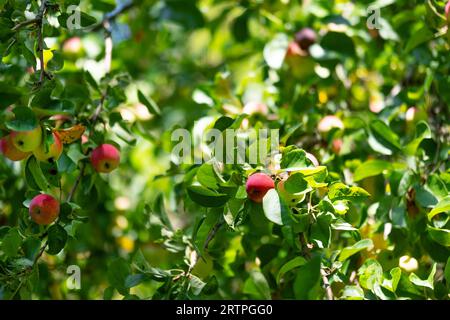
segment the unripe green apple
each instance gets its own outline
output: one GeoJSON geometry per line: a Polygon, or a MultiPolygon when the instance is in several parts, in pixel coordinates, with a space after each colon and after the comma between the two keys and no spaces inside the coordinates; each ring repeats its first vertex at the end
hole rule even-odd
{"type": "Polygon", "coordinates": [[[112,171],[118,167],[120,163],[120,153],[114,145],[108,144],[103,144],[94,149],[91,155],[91,162],[94,168],[97,172],[104,173],[108,173],[112,171]]]}
{"type": "Polygon", "coordinates": [[[10,135],[3,137],[0,141],[0,150],[5,157],[13,161],[20,161],[28,157],[31,154],[28,152],[23,152],[17,149],[12,143],[10,135]]]}
{"type": "Polygon", "coordinates": [[[275,186],[274,182],[271,177],[266,174],[262,173],[255,173],[248,178],[246,185],[246,189],[248,197],[254,202],[261,203],[265,195],[269,190],[274,188],[275,186]]]}
{"type": "Polygon", "coordinates": [[[46,148],[45,142],[44,142],[37,148],[33,151],[34,157],[35,155],[36,159],[42,162],[49,162],[51,163],[57,161],[60,157],[63,151],[63,145],[60,138],[58,134],[54,132],[52,135],[53,135],[53,143],[46,148]]]}
{"type": "Polygon", "coordinates": [[[60,205],[58,201],[53,197],[49,195],[44,194],[40,194],[32,199],[29,208],[29,213],[31,217],[34,222],[40,225],[46,225],[50,224],[56,220],[59,215],[60,211],[60,205]]]}
{"type": "Polygon", "coordinates": [[[42,130],[40,126],[39,126],[34,129],[29,131],[14,131],[10,133],[11,140],[15,147],[19,150],[23,152],[30,152],[34,150],[41,144],[42,140],[42,130]]]}

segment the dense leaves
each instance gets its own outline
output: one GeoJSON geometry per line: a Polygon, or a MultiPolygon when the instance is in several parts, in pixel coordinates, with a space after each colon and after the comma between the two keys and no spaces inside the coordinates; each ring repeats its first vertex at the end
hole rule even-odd
{"type": "MultiPolygon", "coordinates": [[[[194,0],[190,1],[65,1],[53,0],[24,1],[0,0],[0,129],[2,138],[0,165],[0,299],[242,299],[450,299],[450,235],[449,106],[450,32],[443,1],[265,1],[194,0]],[[48,194],[58,201],[58,216],[50,225],[37,223],[29,205],[40,194],[48,194]],[[261,171],[273,180],[274,188],[251,190],[245,187],[249,176],[261,171]],[[49,161],[40,161],[35,148],[18,153],[14,150],[36,141],[49,161]],[[93,157],[93,150],[107,143],[116,152],[93,157]],[[311,40],[295,35],[307,26],[311,40]],[[74,286],[78,278],[69,271],[80,269],[80,285],[74,286]],[[26,136],[32,129],[42,133],[41,137],[26,136]]],[[[42,216],[48,208],[41,203],[34,215],[42,216]]]]}

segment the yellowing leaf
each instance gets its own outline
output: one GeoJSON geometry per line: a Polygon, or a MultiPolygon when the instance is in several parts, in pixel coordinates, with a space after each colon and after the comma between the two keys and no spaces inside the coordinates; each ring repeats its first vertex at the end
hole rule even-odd
{"type": "Polygon", "coordinates": [[[61,140],[63,144],[69,144],[81,138],[81,137],[85,131],[86,127],[80,124],[78,124],[70,128],[64,129],[54,130],[54,132],[58,133],[61,140]]]}

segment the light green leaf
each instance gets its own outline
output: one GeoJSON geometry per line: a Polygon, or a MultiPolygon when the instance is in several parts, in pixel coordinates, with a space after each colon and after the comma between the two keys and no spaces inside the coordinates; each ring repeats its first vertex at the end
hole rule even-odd
{"type": "Polygon", "coordinates": [[[361,251],[366,249],[369,250],[373,247],[373,243],[371,239],[364,239],[359,241],[353,245],[345,248],[343,249],[342,250],[339,256],[339,261],[343,261],[347,259],[351,256],[361,251]]]}
{"type": "Polygon", "coordinates": [[[296,257],[284,264],[279,271],[277,275],[276,281],[279,285],[281,279],[287,272],[292,270],[296,268],[305,264],[306,264],[307,260],[305,258],[301,257],[296,257]]]}
{"type": "Polygon", "coordinates": [[[433,217],[441,213],[448,212],[450,211],[450,196],[447,196],[438,203],[428,214],[428,219],[431,221],[433,217]]]}
{"type": "Polygon", "coordinates": [[[418,277],[415,273],[411,273],[409,277],[409,280],[414,284],[418,286],[425,287],[427,287],[431,289],[434,289],[434,278],[436,271],[436,263],[434,263],[431,271],[430,274],[426,280],[423,280],[418,277]]]}
{"type": "Polygon", "coordinates": [[[263,199],[263,209],[264,213],[268,220],[274,223],[279,225],[283,225],[282,215],[285,214],[286,209],[284,204],[281,200],[276,189],[270,189],[266,194],[263,199]]]}
{"type": "Polygon", "coordinates": [[[160,110],[158,106],[154,100],[149,97],[147,98],[139,89],[138,92],[138,96],[139,102],[145,105],[150,113],[154,115],[160,115],[160,110]]]}
{"type": "Polygon", "coordinates": [[[356,170],[353,179],[355,182],[366,178],[369,177],[378,175],[382,173],[386,170],[388,170],[392,169],[392,165],[390,162],[381,160],[368,160],[360,165],[356,170]]]}

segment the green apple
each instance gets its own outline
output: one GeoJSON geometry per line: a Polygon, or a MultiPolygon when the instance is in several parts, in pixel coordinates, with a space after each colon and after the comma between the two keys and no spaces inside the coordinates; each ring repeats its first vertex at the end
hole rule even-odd
{"type": "Polygon", "coordinates": [[[33,153],[37,160],[38,160],[42,162],[53,162],[58,160],[62,153],[63,149],[63,145],[59,136],[57,133],[53,133],[53,143],[52,143],[46,148],[45,142],[43,141],[40,146],[33,151],[33,153]]]}
{"type": "Polygon", "coordinates": [[[39,126],[34,129],[29,131],[15,131],[11,132],[10,137],[13,144],[17,149],[23,152],[29,152],[33,151],[38,147],[39,147],[42,141],[42,130],[40,126],[39,126]]]}

